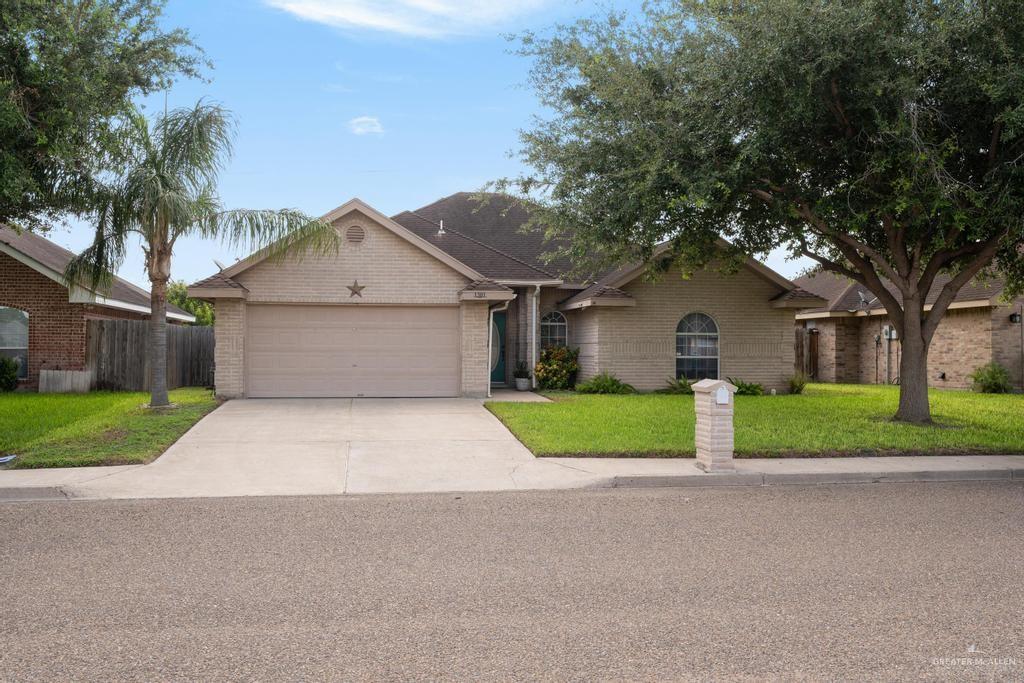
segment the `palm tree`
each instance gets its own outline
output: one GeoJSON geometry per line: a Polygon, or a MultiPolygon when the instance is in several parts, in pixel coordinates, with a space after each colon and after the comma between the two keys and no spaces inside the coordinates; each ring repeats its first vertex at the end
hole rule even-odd
{"type": "Polygon", "coordinates": [[[193,107],[173,110],[156,117],[151,123],[138,111],[128,118],[121,130],[125,153],[123,171],[105,189],[95,211],[96,227],[93,243],[68,265],[65,276],[69,283],[88,283],[91,289],[106,284],[123,261],[130,236],[139,236],[144,251],[146,269],[151,285],[151,310],[149,344],[151,407],[169,406],[166,372],[166,309],[173,251],[177,239],[189,235],[218,238],[235,247],[267,249],[270,257],[280,257],[300,242],[306,249],[324,253],[338,249],[338,237],[331,225],[294,210],[223,209],[216,191],[217,176],[231,154],[234,125],[231,114],[219,106],[201,101],[193,107]]]}

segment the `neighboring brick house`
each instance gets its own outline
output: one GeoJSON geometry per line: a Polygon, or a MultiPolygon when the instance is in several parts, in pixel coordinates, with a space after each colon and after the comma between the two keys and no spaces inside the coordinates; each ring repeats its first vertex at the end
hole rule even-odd
{"type": "Polygon", "coordinates": [[[568,264],[545,262],[543,236],[521,230],[529,217],[524,208],[497,194],[480,204],[471,193],[458,193],[422,208],[388,218],[357,199],[325,215],[342,237],[339,253],[329,256],[297,253],[284,259],[266,260],[258,253],[189,288],[190,296],[215,302],[217,391],[222,397],[318,396],[485,396],[493,385],[509,385],[517,361],[534,366],[543,345],[580,347],[582,379],[606,370],[642,390],[660,389],[670,377],[734,377],[763,383],[768,389],[786,390],[794,361],[792,334],[795,310],[825,303],[752,259],[733,276],[706,269],[685,280],[676,270],[652,283],[639,265],[621,268],[586,283],[563,277],[568,264]]]}
{"type": "MultiPolygon", "coordinates": [[[[828,306],[802,311],[797,315],[797,340],[804,347],[805,366],[819,381],[845,383],[894,383],[899,377],[900,342],[890,327],[884,307],[865,286],[827,271],[799,277],[795,282],[802,288],[828,301],[828,306]]],[[[937,328],[929,349],[929,385],[938,388],[967,388],[972,384],[969,375],[979,366],[995,361],[1007,368],[1017,389],[1024,385],[1024,335],[1020,317],[1024,311],[1024,298],[1008,303],[1002,300],[1003,281],[995,279],[973,281],[961,289],[937,328]]],[[[929,307],[948,280],[948,276],[939,276],[925,300],[929,307]]]]}
{"type": "MultiPolygon", "coordinates": [[[[16,358],[20,365],[19,387],[29,389],[37,388],[40,369],[84,370],[86,362],[86,321],[90,319],[149,319],[149,293],[117,277],[108,291],[99,292],[77,287],[70,289],[66,286],[62,274],[73,253],[36,234],[20,233],[0,225],[0,355],[16,358]]],[[[168,306],[168,319],[173,322],[194,322],[194,317],[175,307],[168,306]]]]}

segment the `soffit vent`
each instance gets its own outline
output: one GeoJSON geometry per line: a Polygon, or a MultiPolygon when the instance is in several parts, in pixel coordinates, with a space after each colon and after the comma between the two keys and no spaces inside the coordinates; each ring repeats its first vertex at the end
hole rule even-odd
{"type": "Polygon", "coordinates": [[[366,236],[364,228],[357,225],[351,225],[345,231],[345,241],[350,244],[356,245],[360,244],[364,241],[366,236]]]}

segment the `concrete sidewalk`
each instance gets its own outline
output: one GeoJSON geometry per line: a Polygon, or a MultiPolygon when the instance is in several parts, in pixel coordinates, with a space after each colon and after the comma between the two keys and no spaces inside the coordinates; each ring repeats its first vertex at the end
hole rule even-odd
{"type": "MultiPolygon", "coordinates": [[[[1024,479],[1024,456],[961,456],[736,460],[736,472],[710,475],[696,468],[694,459],[536,458],[476,399],[259,399],[229,401],[205,417],[155,461],[147,465],[28,470],[0,470],[0,501],[52,498],[109,499],[264,496],[492,491],[657,486],[713,486],[858,483],[892,481],[954,481],[1024,479]]],[[[531,393],[496,393],[495,400],[547,400],[531,393]]]]}
{"type": "Polygon", "coordinates": [[[446,467],[436,460],[431,463],[439,470],[432,473],[415,466],[416,448],[423,444],[410,444],[409,458],[398,458],[392,467],[376,467],[374,472],[357,472],[328,481],[314,478],[294,478],[281,488],[252,487],[245,479],[227,478],[198,486],[186,478],[165,479],[155,465],[0,471],[0,500],[210,497],[277,495],[491,491],[589,488],[746,486],[1000,480],[1024,480],[1024,456],[942,456],[752,459],[736,460],[736,472],[709,474],[696,468],[693,459],[659,458],[535,458],[518,462],[508,474],[507,463],[493,463],[487,456],[478,460],[470,453],[452,453],[446,467]]]}
{"type": "Polygon", "coordinates": [[[1024,479],[1024,456],[1020,455],[936,456],[736,459],[734,472],[709,474],[697,468],[692,459],[648,459],[554,458],[549,460],[567,467],[573,467],[607,479],[607,485],[617,487],[761,486],[768,485],[997,480],[1024,479]]]}

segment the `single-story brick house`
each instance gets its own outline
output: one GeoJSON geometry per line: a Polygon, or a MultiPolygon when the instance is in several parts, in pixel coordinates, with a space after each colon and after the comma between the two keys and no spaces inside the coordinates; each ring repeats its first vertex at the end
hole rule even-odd
{"type": "MultiPolygon", "coordinates": [[[[884,308],[875,295],[859,283],[830,272],[817,272],[800,277],[795,281],[802,289],[815,293],[829,304],[797,313],[797,338],[803,346],[806,368],[818,381],[844,383],[893,383],[899,379],[900,342],[890,325],[884,308]]],[[[929,385],[938,388],[968,388],[971,384],[969,375],[978,367],[994,361],[1007,368],[1017,388],[1024,388],[1024,333],[1021,322],[1024,298],[1009,303],[1002,300],[1004,283],[997,278],[973,281],[961,289],[937,328],[929,350],[929,385]]],[[[935,301],[949,277],[940,275],[926,298],[926,307],[935,301]]]]}
{"type": "Polygon", "coordinates": [[[543,236],[519,231],[529,217],[523,208],[496,194],[482,205],[469,193],[458,193],[416,210],[388,217],[355,198],[326,215],[343,239],[338,255],[326,257],[307,254],[270,261],[258,253],[190,287],[190,296],[214,301],[216,309],[216,384],[222,397],[485,396],[493,385],[507,385],[519,360],[533,367],[543,345],[579,347],[582,379],[605,370],[645,391],[661,388],[670,377],[737,377],[782,391],[794,370],[792,331],[796,309],[825,303],[751,258],[734,276],[707,269],[685,280],[675,271],[655,283],[643,278],[640,265],[621,268],[585,283],[561,276],[566,269],[544,262],[543,236]]]}
{"type": "MultiPolygon", "coordinates": [[[[40,236],[29,232],[19,233],[8,227],[0,226],[0,355],[18,359],[20,366],[19,388],[32,389],[37,387],[40,369],[84,370],[86,363],[86,322],[91,319],[148,319],[150,308],[149,292],[116,277],[107,291],[95,291],[79,287],[68,288],[63,277],[64,269],[75,254],[40,236]]],[[[172,322],[194,322],[195,318],[181,309],[168,305],[168,319],[172,322]]]]}

